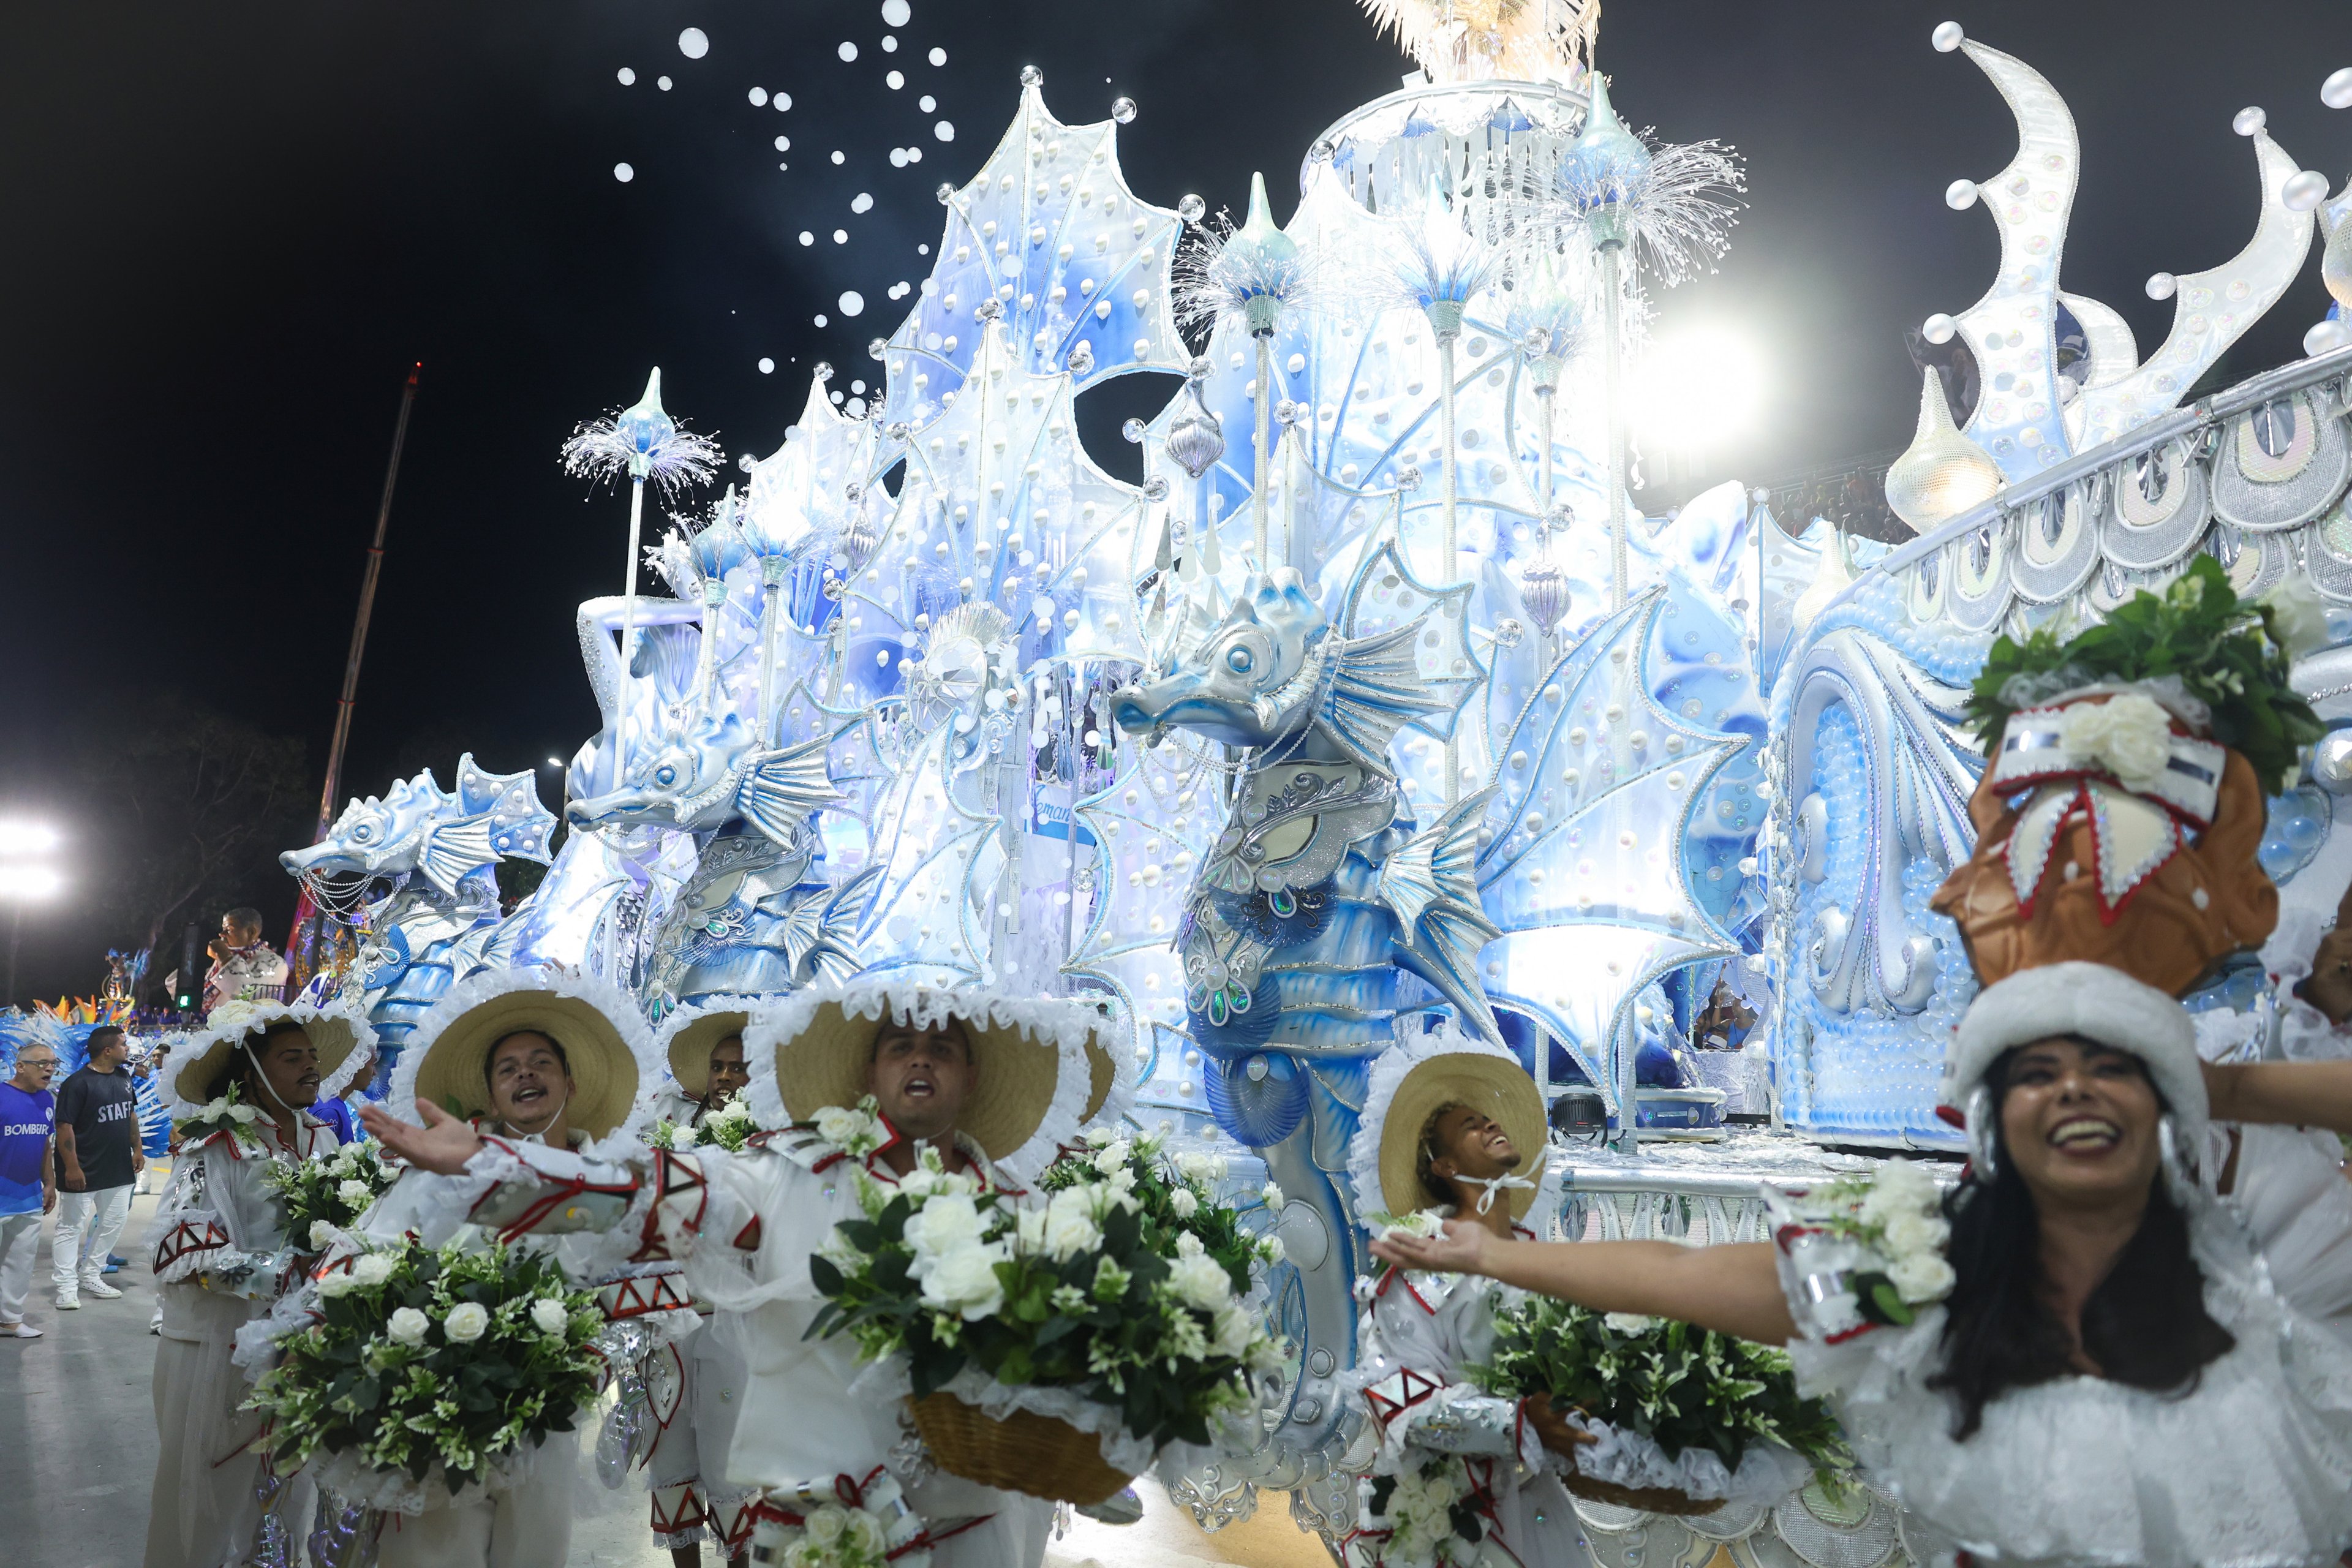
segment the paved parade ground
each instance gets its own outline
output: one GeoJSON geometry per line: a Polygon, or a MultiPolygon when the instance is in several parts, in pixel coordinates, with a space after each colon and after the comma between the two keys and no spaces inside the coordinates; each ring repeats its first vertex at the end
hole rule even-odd
{"type": "MultiPolygon", "coordinates": [[[[131,1262],[109,1280],[124,1291],[118,1300],[86,1299],[79,1311],[58,1312],[48,1285],[48,1243],[43,1244],[26,1320],[45,1332],[38,1340],[0,1339],[0,1470],[15,1500],[0,1540],[0,1561],[27,1568],[129,1568],[142,1560],[157,1442],[150,1390],[156,1339],[146,1331],[155,1303],[145,1237],[157,1201],[153,1194],[137,1198],[115,1250],[131,1262]]],[[[1251,1568],[1321,1568],[1328,1561],[1315,1541],[1289,1525],[1282,1498],[1269,1497],[1259,1518],[1213,1538],[1202,1535],[1156,1490],[1146,1490],[1147,1520],[1120,1531],[1079,1520],[1048,1553],[1047,1568],[1195,1568],[1231,1563],[1251,1568]]],[[[571,1568],[669,1568],[668,1553],[655,1549],[646,1524],[646,1500],[638,1476],[619,1491],[604,1489],[583,1465],[577,1493],[571,1568]]],[[[601,1413],[587,1424],[589,1447],[601,1413]]]]}

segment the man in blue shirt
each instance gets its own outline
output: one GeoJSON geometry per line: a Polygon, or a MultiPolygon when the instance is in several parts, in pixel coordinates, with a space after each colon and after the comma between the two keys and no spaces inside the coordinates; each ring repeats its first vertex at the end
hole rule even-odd
{"type": "Polygon", "coordinates": [[[0,1084],[0,1338],[34,1339],[43,1332],[24,1321],[23,1315],[40,1239],[42,1216],[55,1207],[58,1199],[52,1151],[56,1099],[47,1088],[58,1064],[55,1050],[44,1043],[28,1043],[18,1053],[14,1079],[0,1084]]]}

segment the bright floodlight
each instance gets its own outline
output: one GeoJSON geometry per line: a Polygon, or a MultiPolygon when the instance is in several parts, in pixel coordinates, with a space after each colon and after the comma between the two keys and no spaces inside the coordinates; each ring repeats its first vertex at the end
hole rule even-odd
{"type": "Polygon", "coordinates": [[[62,890],[64,880],[62,875],[53,868],[40,866],[0,866],[0,898],[31,901],[47,899],[62,890]]]}
{"type": "Polygon", "coordinates": [[[55,829],[43,824],[21,819],[0,819],[0,856],[16,857],[45,854],[59,847],[60,836],[55,829]]]}
{"type": "Polygon", "coordinates": [[[564,765],[558,757],[551,756],[546,761],[546,766],[561,768],[564,765]]]}
{"type": "Polygon", "coordinates": [[[1766,378],[1763,356],[1750,339],[1727,328],[1706,326],[1685,330],[1659,340],[1644,353],[1636,377],[1633,421],[1644,442],[1683,452],[1719,448],[1751,433],[1763,403],[1766,378]]]}

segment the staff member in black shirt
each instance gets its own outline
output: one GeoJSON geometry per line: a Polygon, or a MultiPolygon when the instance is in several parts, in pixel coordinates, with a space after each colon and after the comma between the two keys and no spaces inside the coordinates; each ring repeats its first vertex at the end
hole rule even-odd
{"type": "Polygon", "coordinates": [[[57,1094],[57,1152],[60,1196],[56,1233],[52,1244],[53,1279],[58,1310],[79,1309],[83,1292],[100,1300],[119,1297],[122,1291],[102,1279],[102,1268],[127,1216],[134,1181],[143,1166],[132,1077],[124,1068],[130,1043],[121,1029],[106,1025],[89,1036],[88,1065],[67,1079],[57,1094]]]}

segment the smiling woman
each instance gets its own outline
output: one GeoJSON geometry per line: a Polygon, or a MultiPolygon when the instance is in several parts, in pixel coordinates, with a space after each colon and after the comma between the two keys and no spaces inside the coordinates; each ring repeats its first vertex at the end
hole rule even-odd
{"type": "MultiPolygon", "coordinates": [[[[2147,700],[2158,756],[2197,748],[2204,778],[2259,801],[2254,763],[2204,735],[2227,714],[2168,707],[2173,689],[2124,669],[2101,687],[2061,691],[1990,721],[1977,858],[1953,872],[1934,904],[1955,917],[1984,987],[1961,1020],[1947,1055],[1941,1098],[1967,1131],[1971,1163],[1957,1190],[1939,1198],[1918,1163],[1892,1160],[1872,1180],[1771,1194],[1771,1243],[1694,1248],[1661,1242],[1535,1244],[1455,1219],[1439,1237],[1391,1232],[1373,1251],[1407,1267],[1477,1272],[1600,1312],[1656,1314],[1788,1348],[1801,1393],[1829,1396],[1861,1461],[1930,1532],[1979,1555],[2034,1563],[2334,1563],[2352,1536],[2352,1268],[2336,1152],[2275,1123],[2352,1132],[2352,1061],[2203,1067],[2192,1018],[2178,1000],[2214,962],[2269,933],[2277,898],[2231,810],[2202,797],[2177,840],[2179,862],[2111,897],[2091,848],[2033,861],[2008,802],[2031,765],[2064,797],[2096,796],[2097,832],[2157,802],[2179,765],[2155,776],[2056,721],[2063,705],[2147,700]]],[[[2243,700],[2284,688],[2284,664],[2254,646],[2243,700]]],[[[2040,816],[2048,846],[2078,820],[2064,805],[2040,816]]]]}

